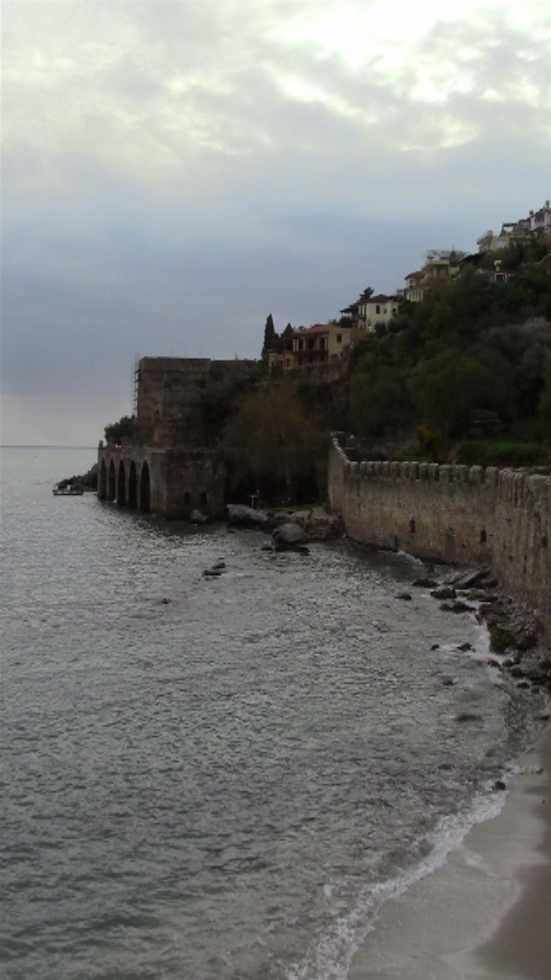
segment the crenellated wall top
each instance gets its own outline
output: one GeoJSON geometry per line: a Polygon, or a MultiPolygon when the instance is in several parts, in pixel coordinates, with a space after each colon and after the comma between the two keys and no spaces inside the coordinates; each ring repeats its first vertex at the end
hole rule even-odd
{"type": "MultiPolygon", "coordinates": [[[[345,473],[353,478],[372,479],[380,479],[413,483],[452,484],[491,489],[496,492],[496,499],[516,505],[521,505],[527,494],[536,495],[549,506],[551,498],[551,476],[534,473],[524,470],[500,469],[494,466],[485,467],[478,465],[469,466],[460,464],[442,464],[412,461],[355,461],[350,459],[346,451],[348,447],[342,445],[343,439],[342,434],[337,433],[332,436],[334,451],[341,457],[345,473]]],[[[356,447],[351,445],[350,449],[356,454],[356,447]]]]}

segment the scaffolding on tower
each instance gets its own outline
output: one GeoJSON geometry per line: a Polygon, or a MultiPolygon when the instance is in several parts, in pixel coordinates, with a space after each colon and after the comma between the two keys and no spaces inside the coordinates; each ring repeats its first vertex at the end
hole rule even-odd
{"type": "Polygon", "coordinates": [[[139,372],[140,355],[136,352],[134,360],[133,375],[132,381],[133,387],[132,392],[133,396],[132,407],[132,413],[135,419],[137,418],[138,408],[138,400],[139,372]]]}

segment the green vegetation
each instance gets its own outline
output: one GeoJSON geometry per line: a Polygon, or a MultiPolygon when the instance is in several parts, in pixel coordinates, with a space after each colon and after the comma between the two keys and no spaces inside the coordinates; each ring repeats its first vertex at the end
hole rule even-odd
{"type": "Polygon", "coordinates": [[[136,416],[124,416],[117,422],[106,425],[104,430],[105,442],[113,444],[120,445],[123,438],[134,438],[136,431],[136,416]]]}
{"type": "Polygon", "coordinates": [[[237,496],[249,494],[252,488],[259,491],[262,499],[283,503],[311,498],[317,494],[316,464],[326,447],[326,437],[306,416],[295,388],[282,379],[275,382],[267,381],[244,394],[237,404],[235,412],[227,423],[220,445],[229,464],[231,488],[237,496]]]}
{"type": "Polygon", "coordinates": [[[535,466],[547,467],[551,465],[551,446],[540,443],[506,441],[498,439],[490,440],[478,440],[473,439],[460,442],[455,449],[455,459],[459,464],[506,467],[535,466]]]}
{"type": "MultiPolygon", "coordinates": [[[[500,465],[539,462],[547,456],[542,446],[551,439],[551,276],[548,265],[522,265],[524,252],[521,247],[504,251],[502,268],[515,266],[517,274],[504,282],[470,269],[427,295],[421,303],[403,303],[386,336],[367,336],[357,347],[351,359],[349,429],[366,438],[382,437],[408,425],[418,430],[420,452],[428,458],[445,460],[460,440],[463,459],[468,455],[465,440],[480,433],[473,432],[473,413],[483,410],[498,413],[500,424],[496,433],[483,433],[487,438],[484,460],[500,465]],[[498,448],[505,437],[508,448],[498,448]],[[536,454],[532,444],[541,447],[536,454]]],[[[543,245],[535,242],[536,254],[541,257],[543,245]]]]}
{"type": "Polygon", "coordinates": [[[276,332],[273,320],[272,314],[269,314],[266,321],[263,344],[261,354],[261,363],[267,371],[270,352],[281,353],[287,342],[291,340],[294,332],[292,326],[289,322],[284,330],[280,335],[276,332]]]}
{"type": "MultiPolygon", "coordinates": [[[[294,333],[290,323],[279,336],[270,313],[265,322],[261,359],[241,372],[213,372],[202,401],[206,445],[224,452],[228,465],[230,489],[235,499],[244,499],[259,489],[264,503],[310,501],[324,491],[319,482],[330,430],[352,431],[373,458],[396,458],[504,466],[551,466],[551,243],[540,242],[518,243],[494,256],[483,256],[477,269],[469,266],[453,280],[442,281],[418,303],[404,302],[390,323],[362,336],[342,362],[340,373],[320,373],[316,367],[292,371],[269,370],[269,352],[282,350],[294,333]],[[509,278],[494,277],[496,259],[509,278]]],[[[107,442],[134,436],[136,419],[126,417],[104,429],[107,442]]]]}
{"type": "Polygon", "coordinates": [[[260,489],[264,500],[276,501],[314,493],[316,462],[324,453],[328,431],[346,429],[365,441],[374,458],[387,457],[500,466],[551,465],[551,271],[541,260],[550,250],[540,242],[500,251],[501,270],[511,273],[505,281],[483,271],[485,266],[493,272],[495,257],[483,257],[479,271],[469,267],[455,279],[442,282],[419,303],[404,302],[388,326],[363,336],[349,354],[339,378],[330,380],[311,369],[268,374],[268,351],[282,349],[284,335],[293,333],[290,325],[281,337],[276,333],[271,315],[266,322],[261,364],[263,380],[251,378],[236,391],[207,392],[206,405],[218,403],[218,424],[210,427],[214,443],[224,450],[230,462],[232,488],[249,494],[252,487],[260,489]]]}

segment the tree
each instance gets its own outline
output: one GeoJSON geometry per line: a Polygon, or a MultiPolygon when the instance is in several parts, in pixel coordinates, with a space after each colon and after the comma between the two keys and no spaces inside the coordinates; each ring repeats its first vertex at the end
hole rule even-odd
{"type": "Polygon", "coordinates": [[[323,451],[325,437],[312,424],[305,415],[296,392],[287,382],[280,381],[275,383],[266,382],[244,396],[235,414],[228,421],[221,444],[230,468],[232,490],[247,493],[259,488],[263,498],[272,502],[289,501],[315,488],[315,463],[323,451]]]}
{"type": "Polygon", "coordinates": [[[283,350],[292,346],[292,341],[294,330],[291,324],[292,323],[288,323],[285,329],[280,336],[281,350],[283,350]]]}
{"type": "Polygon", "coordinates": [[[120,445],[123,438],[134,438],[136,431],[136,416],[123,416],[119,421],[105,426],[104,433],[106,442],[113,444],[120,445]]]}
{"type": "Polygon", "coordinates": [[[379,436],[389,429],[407,421],[411,408],[411,403],[406,384],[406,373],[402,370],[383,365],[369,372],[358,372],[351,380],[350,408],[352,425],[358,434],[364,436],[379,436]]]}
{"type": "Polygon", "coordinates": [[[267,364],[269,352],[274,349],[275,342],[278,338],[275,329],[272,314],[269,314],[266,321],[264,333],[264,340],[261,355],[261,359],[267,364]]]}
{"type": "Polygon", "coordinates": [[[504,414],[509,414],[513,384],[513,373],[506,361],[495,351],[485,350],[478,359],[471,354],[463,354],[456,349],[451,348],[418,365],[410,380],[409,387],[418,417],[432,429],[441,429],[446,444],[451,436],[464,436],[468,430],[472,411],[479,409],[488,409],[504,414]]]}

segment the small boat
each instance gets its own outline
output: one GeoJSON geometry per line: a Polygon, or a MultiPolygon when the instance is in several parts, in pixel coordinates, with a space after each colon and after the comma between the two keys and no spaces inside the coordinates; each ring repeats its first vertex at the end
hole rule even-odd
{"type": "Polygon", "coordinates": [[[84,494],[84,489],[81,484],[75,483],[61,483],[55,485],[53,489],[53,494],[57,496],[80,496],[84,494]]]}

